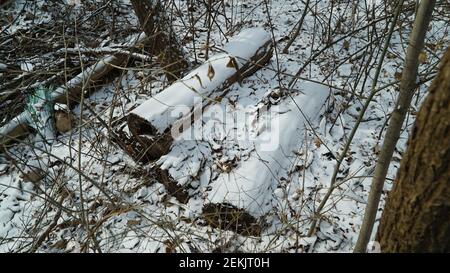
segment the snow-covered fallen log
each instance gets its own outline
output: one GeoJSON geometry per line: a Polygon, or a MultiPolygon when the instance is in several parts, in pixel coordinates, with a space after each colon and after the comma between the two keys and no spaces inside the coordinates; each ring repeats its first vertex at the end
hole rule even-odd
{"type": "Polygon", "coordinates": [[[224,45],[223,52],[212,57],[203,64],[164,90],[148,100],[131,112],[128,117],[128,127],[130,131],[143,147],[140,160],[146,162],[157,159],[168,152],[172,143],[174,133],[177,134],[186,129],[178,127],[172,133],[172,126],[181,120],[191,120],[193,109],[202,108],[219,97],[232,84],[252,74],[265,65],[270,59],[272,55],[272,44],[270,34],[261,28],[253,28],[244,30],[224,45]]]}
{"type": "Polygon", "coordinates": [[[289,166],[295,156],[294,152],[300,147],[309,123],[314,125],[321,113],[326,100],[330,92],[329,88],[319,84],[305,83],[300,87],[303,93],[292,98],[288,97],[279,103],[277,108],[273,107],[259,118],[257,137],[254,142],[254,150],[248,160],[239,163],[237,167],[228,172],[223,172],[213,181],[209,185],[210,189],[207,195],[203,211],[204,217],[211,224],[217,226],[222,224],[222,228],[236,230],[242,233],[245,227],[251,228],[250,234],[254,234],[254,221],[268,212],[273,208],[272,197],[279,181],[283,177],[287,177],[287,172],[284,167],[289,166]],[[226,221],[231,217],[223,214],[233,215],[233,222],[226,221]],[[215,221],[221,220],[220,224],[215,221]]]}
{"type": "MultiPolygon", "coordinates": [[[[68,82],[64,85],[58,88],[53,92],[52,96],[55,102],[60,103],[67,103],[67,97],[71,101],[78,102],[82,91],[91,83],[96,81],[103,77],[116,67],[125,62],[128,56],[119,51],[119,52],[107,56],[101,59],[93,65],[89,67],[68,82]]],[[[131,36],[123,46],[124,47],[132,47],[132,46],[146,43],[148,39],[144,32],[139,34],[131,36]]]]}
{"type": "MultiPolygon", "coordinates": [[[[121,52],[118,52],[107,56],[101,59],[93,65],[87,68],[64,85],[59,87],[52,92],[50,99],[57,103],[63,103],[78,102],[83,91],[93,82],[97,81],[103,77],[116,67],[122,64],[129,57],[121,52]]],[[[29,128],[27,124],[29,119],[29,113],[25,111],[13,118],[6,124],[0,128],[0,147],[12,141],[13,140],[29,133],[29,128]]],[[[123,47],[129,47],[146,43],[148,39],[144,32],[139,34],[130,36],[130,37],[123,47]]]]}

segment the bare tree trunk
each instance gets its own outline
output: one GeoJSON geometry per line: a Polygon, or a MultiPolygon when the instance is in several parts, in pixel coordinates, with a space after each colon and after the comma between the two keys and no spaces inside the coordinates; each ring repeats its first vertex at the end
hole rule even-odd
{"type": "Polygon", "coordinates": [[[407,150],[402,160],[393,189],[390,193],[382,217],[377,237],[383,252],[450,252],[450,127],[450,47],[442,60],[440,72],[430,88],[429,94],[418,114],[409,142],[407,150]]]}
{"type": "Polygon", "coordinates": [[[162,0],[131,0],[131,3],[140,23],[142,29],[150,39],[149,48],[151,54],[157,56],[159,63],[163,68],[169,81],[171,82],[177,79],[185,72],[189,65],[188,60],[183,53],[183,50],[175,35],[169,16],[166,14],[162,0]]]}
{"type": "Polygon", "coordinates": [[[433,10],[436,0],[430,0],[428,1],[421,1],[416,19],[415,20],[408,47],[402,78],[400,85],[400,93],[397,100],[395,108],[392,114],[381,151],[378,160],[374,175],[362,226],[354,251],[355,252],[365,252],[372,232],[384,183],[393,153],[398,140],[404,119],[408,110],[417,85],[417,78],[419,61],[418,58],[424,44],[425,35],[431,20],[433,10]]]}

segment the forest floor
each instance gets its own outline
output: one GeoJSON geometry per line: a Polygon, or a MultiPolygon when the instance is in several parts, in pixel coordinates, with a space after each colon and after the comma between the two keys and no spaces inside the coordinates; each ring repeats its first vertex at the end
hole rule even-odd
{"type": "MultiPolygon", "coordinates": [[[[144,164],[135,161],[111,139],[111,131],[132,110],[168,86],[164,73],[152,57],[140,48],[122,48],[131,35],[140,33],[138,21],[128,0],[92,1],[16,1],[1,5],[0,53],[0,126],[4,125],[25,109],[27,99],[37,86],[58,87],[113,50],[122,49],[142,54],[148,58],[134,58],[111,74],[84,101],[86,107],[74,106],[71,110],[75,124],[71,130],[60,134],[48,145],[42,145],[42,139],[32,133],[0,154],[0,252],[38,251],[43,252],[237,252],[352,252],[360,228],[377,156],[398,92],[398,85],[414,14],[414,1],[408,1],[394,32],[375,88],[379,89],[361,123],[338,172],[337,183],[319,218],[317,229],[312,236],[307,236],[312,220],[318,217],[316,210],[329,188],[333,170],[372,86],[393,10],[385,1],[311,1],[299,35],[286,54],[283,50],[305,7],[305,1],[289,0],[254,1],[212,1],[212,17],[208,25],[207,1],[168,1],[176,32],[193,65],[204,63],[207,47],[209,56],[218,53],[227,40],[247,28],[262,26],[276,43],[271,62],[254,74],[229,88],[222,98],[204,112],[203,124],[218,125],[201,129],[205,138],[193,140],[174,139],[170,152],[155,162],[144,164]],[[284,118],[275,137],[293,144],[287,149],[273,151],[275,164],[266,170],[247,169],[248,161],[259,157],[253,141],[239,141],[219,129],[224,121],[214,118],[214,111],[239,114],[254,113],[263,105],[277,105],[281,114],[302,93],[302,107],[310,107],[317,112],[301,123],[284,118]],[[224,177],[237,176],[246,177],[261,172],[272,177],[261,194],[269,196],[259,206],[258,224],[261,229],[257,236],[241,234],[230,229],[213,228],[202,216],[202,209],[213,197],[212,191],[224,177]],[[189,199],[185,204],[176,199],[152,171],[155,165],[161,165],[179,184],[187,188],[189,199]],[[327,89],[328,95],[321,101],[315,100],[312,94],[327,89]],[[33,168],[40,168],[44,173],[30,172],[33,168]],[[296,82],[289,84],[300,69],[296,82]]],[[[384,200],[394,178],[408,138],[408,133],[445,49],[449,46],[450,8],[444,1],[439,1],[422,55],[418,81],[422,83],[414,98],[390,167],[377,219],[381,216],[384,200]]]]}

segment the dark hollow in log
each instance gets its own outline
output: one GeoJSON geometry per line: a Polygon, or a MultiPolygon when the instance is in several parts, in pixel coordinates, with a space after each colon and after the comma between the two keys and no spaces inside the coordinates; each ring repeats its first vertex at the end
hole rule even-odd
{"type": "Polygon", "coordinates": [[[261,232],[261,226],[258,224],[257,219],[245,211],[244,209],[238,208],[230,204],[225,203],[217,204],[209,203],[203,206],[202,218],[207,222],[207,224],[215,228],[233,231],[239,234],[246,236],[260,236],[261,232]]]}
{"type": "Polygon", "coordinates": [[[23,122],[22,124],[20,124],[9,132],[9,134],[4,136],[0,136],[0,152],[2,152],[4,148],[5,149],[9,148],[12,144],[19,140],[23,139],[28,133],[33,131],[33,129],[23,122]]]}
{"type": "Polygon", "coordinates": [[[139,143],[138,151],[135,151],[135,160],[145,163],[156,160],[168,152],[171,146],[173,139],[170,133],[170,130],[166,130],[163,134],[157,134],[157,130],[149,123],[142,118],[136,115],[131,113],[127,118],[128,127],[131,133],[136,139],[139,143]]]}

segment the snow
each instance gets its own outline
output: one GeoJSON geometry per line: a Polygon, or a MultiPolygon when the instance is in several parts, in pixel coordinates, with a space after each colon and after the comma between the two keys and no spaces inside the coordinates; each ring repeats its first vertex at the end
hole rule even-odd
{"type": "MultiPolygon", "coordinates": [[[[109,55],[100,60],[92,66],[87,68],[75,77],[68,81],[67,84],[56,89],[51,95],[52,99],[55,100],[61,97],[65,97],[67,90],[71,91],[70,90],[74,88],[80,87],[84,81],[88,80],[90,75],[96,74],[104,71],[109,64],[114,64],[118,58],[114,55],[109,55]]],[[[143,41],[146,37],[145,33],[140,33],[136,35],[136,34],[131,35],[127,43],[124,44],[124,46],[130,46],[134,44],[138,44],[143,41]]]]}
{"type": "Polygon", "coordinates": [[[252,28],[241,30],[237,35],[233,37],[223,46],[223,50],[229,54],[240,59],[248,60],[260,47],[271,39],[270,35],[267,31],[262,28],[258,27],[259,28],[252,28]]]}
{"type": "MultiPolygon", "coordinates": [[[[255,149],[248,160],[241,162],[241,165],[230,173],[222,173],[211,185],[212,189],[207,198],[209,203],[229,203],[241,208],[245,208],[248,212],[257,216],[262,216],[272,208],[271,196],[281,177],[287,174],[281,166],[288,166],[293,155],[293,151],[297,150],[308,126],[306,119],[313,122],[320,116],[320,112],[329,94],[329,88],[317,84],[305,83],[299,87],[303,93],[292,98],[287,98],[280,103],[280,109],[271,109],[270,125],[268,130],[259,131],[257,139],[254,141],[255,149]]],[[[264,117],[260,117],[264,122],[264,117]]]]}
{"type": "MultiPolygon", "coordinates": [[[[371,86],[380,39],[369,36],[373,32],[380,38],[386,28],[384,20],[351,35],[348,50],[344,50],[341,42],[328,47],[305,68],[295,86],[288,90],[284,88],[298,70],[317,52],[327,47],[326,34],[331,1],[317,1],[310,6],[318,16],[308,13],[299,36],[286,54],[281,51],[305,4],[294,0],[269,0],[268,9],[258,1],[229,1],[224,13],[218,12],[210,33],[210,60],[204,60],[207,33],[201,1],[173,1],[182,12],[183,20],[174,17],[175,29],[192,61],[207,62],[197,70],[202,85],[192,73],[167,88],[160,68],[140,46],[119,47],[124,42],[134,45],[141,35],[128,1],[111,1],[112,8],[103,10],[98,1],[82,1],[71,8],[64,20],[65,36],[56,35],[48,52],[39,52],[40,47],[33,48],[33,56],[19,55],[16,62],[6,54],[1,56],[0,62],[8,65],[33,64],[32,72],[23,71],[17,78],[21,83],[23,75],[47,75],[47,67],[60,85],[65,80],[60,66],[52,66],[52,62],[63,63],[62,36],[69,42],[76,38],[71,33],[75,18],[80,22],[97,12],[108,23],[113,9],[119,12],[116,37],[110,37],[109,30],[89,33],[98,43],[99,47],[91,47],[82,42],[69,45],[73,50],[82,49],[82,59],[89,57],[88,51],[97,53],[91,61],[101,60],[98,64],[84,69],[103,69],[112,51],[123,50],[143,55],[112,82],[103,86],[85,100],[106,123],[114,126],[131,112],[137,111],[162,130],[173,124],[180,112],[184,113],[196,106],[196,99],[208,104],[192,127],[174,139],[171,150],[156,162],[145,166],[135,162],[110,139],[109,129],[100,124],[95,116],[77,106],[72,111],[78,122],[72,131],[58,136],[51,146],[52,157],[35,149],[36,135],[31,135],[7,150],[13,161],[0,152],[0,252],[27,251],[34,241],[54,220],[57,208],[49,198],[59,201],[64,191],[68,193],[61,203],[64,208],[79,211],[73,214],[63,210],[57,226],[39,247],[38,252],[79,252],[90,235],[79,221],[80,193],[83,189],[84,205],[102,252],[166,252],[168,241],[177,238],[176,252],[210,252],[221,246],[227,251],[260,252],[351,252],[359,232],[379,148],[383,141],[387,118],[394,109],[397,84],[378,92],[363,119],[338,174],[337,185],[326,205],[315,236],[305,237],[315,210],[330,186],[331,175],[336,164],[334,156],[342,151],[371,86]],[[264,224],[261,237],[243,236],[229,230],[222,230],[206,225],[201,217],[204,204],[225,201],[249,210],[264,224]],[[233,55],[239,63],[257,50],[256,45],[272,39],[279,41],[271,61],[252,76],[229,87],[224,95],[211,93],[213,85],[233,71],[224,67],[233,55]],[[186,204],[180,204],[151,172],[154,167],[165,169],[176,182],[186,190],[190,198],[186,204]],[[46,166],[47,178],[35,184],[25,181],[22,176],[31,166],[46,166]],[[186,2],[194,3],[195,34],[183,26],[190,21],[186,2]],[[280,147],[270,148],[271,132],[278,125],[280,147]],[[91,181],[102,186],[115,201],[116,207],[91,181]],[[214,76],[211,81],[208,76],[209,63],[214,67],[214,76]],[[310,123],[306,123],[298,108],[302,110],[310,123]],[[78,168],[87,176],[80,179],[78,168]],[[77,17],[83,9],[89,13],[77,17]],[[267,11],[273,20],[268,22],[267,11]]],[[[17,1],[16,11],[7,15],[18,20],[1,28],[6,35],[25,40],[35,28],[43,35],[46,29],[60,33],[53,14],[61,14],[60,3],[48,5],[47,1],[17,1]],[[37,17],[34,23],[18,13],[23,6],[37,17]]],[[[401,71],[413,13],[401,15],[402,29],[395,32],[380,76],[379,87],[392,83],[396,72],[401,71]]],[[[333,40],[343,37],[351,31],[367,24],[367,14],[373,14],[362,2],[337,1],[331,18],[333,26],[340,20],[342,28],[333,32],[333,40]],[[357,6],[354,25],[350,14],[353,3],[357,6]]],[[[420,80],[435,73],[434,67],[449,41],[447,20],[436,20],[429,32],[427,43],[436,49],[427,48],[430,63],[421,66],[420,80]]],[[[394,179],[415,115],[409,115],[387,177],[394,179]]],[[[26,115],[20,115],[0,129],[2,135],[28,119],[26,115]]],[[[417,91],[413,107],[418,110],[427,92],[427,83],[417,91]]],[[[97,21],[88,19],[77,31],[80,41],[97,21]]],[[[381,1],[372,1],[376,18],[383,18],[385,10],[381,1]]],[[[380,206],[380,212],[393,181],[387,180],[380,206]]],[[[87,76],[80,73],[68,86],[74,86],[87,76]]],[[[57,97],[65,92],[67,86],[63,85],[53,94],[57,97]]],[[[7,38],[1,42],[6,51],[11,49],[7,38]]],[[[46,78],[42,76],[31,87],[39,86],[46,78]]],[[[32,89],[23,88],[24,95],[32,89]]],[[[77,54],[71,60],[80,61],[77,54]]]]}
{"type": "Polygon", "coordinates": [[[29,72],[33,71],[34,65],[30,62],[22,62],[21,65],[21,70],[28,72],[29,72]]]}
{"type": "Polygon", "coordinates": [[[245,30],[236,36],[228,43],[224,45],[224,50],[229,53],[220,53],[210,58],[203,64],[185,76],[132,111],[131,113],[142,117],[155,127],[161,134],[182,116],[188,114],[195,105],[201,105],[203,100],[209,102],[219,94],[213,95],[211,93],[219,88],[226,80],[236,73],[236,68],[228,65],[234,58],[239,67],[243,65],[241,60],[248,60],[259,50],[262,45],[270,40],[270,35],[264,30],[259,28],[245,30]],[[210,71],[214,71],[212,77],[210,71]]]}

